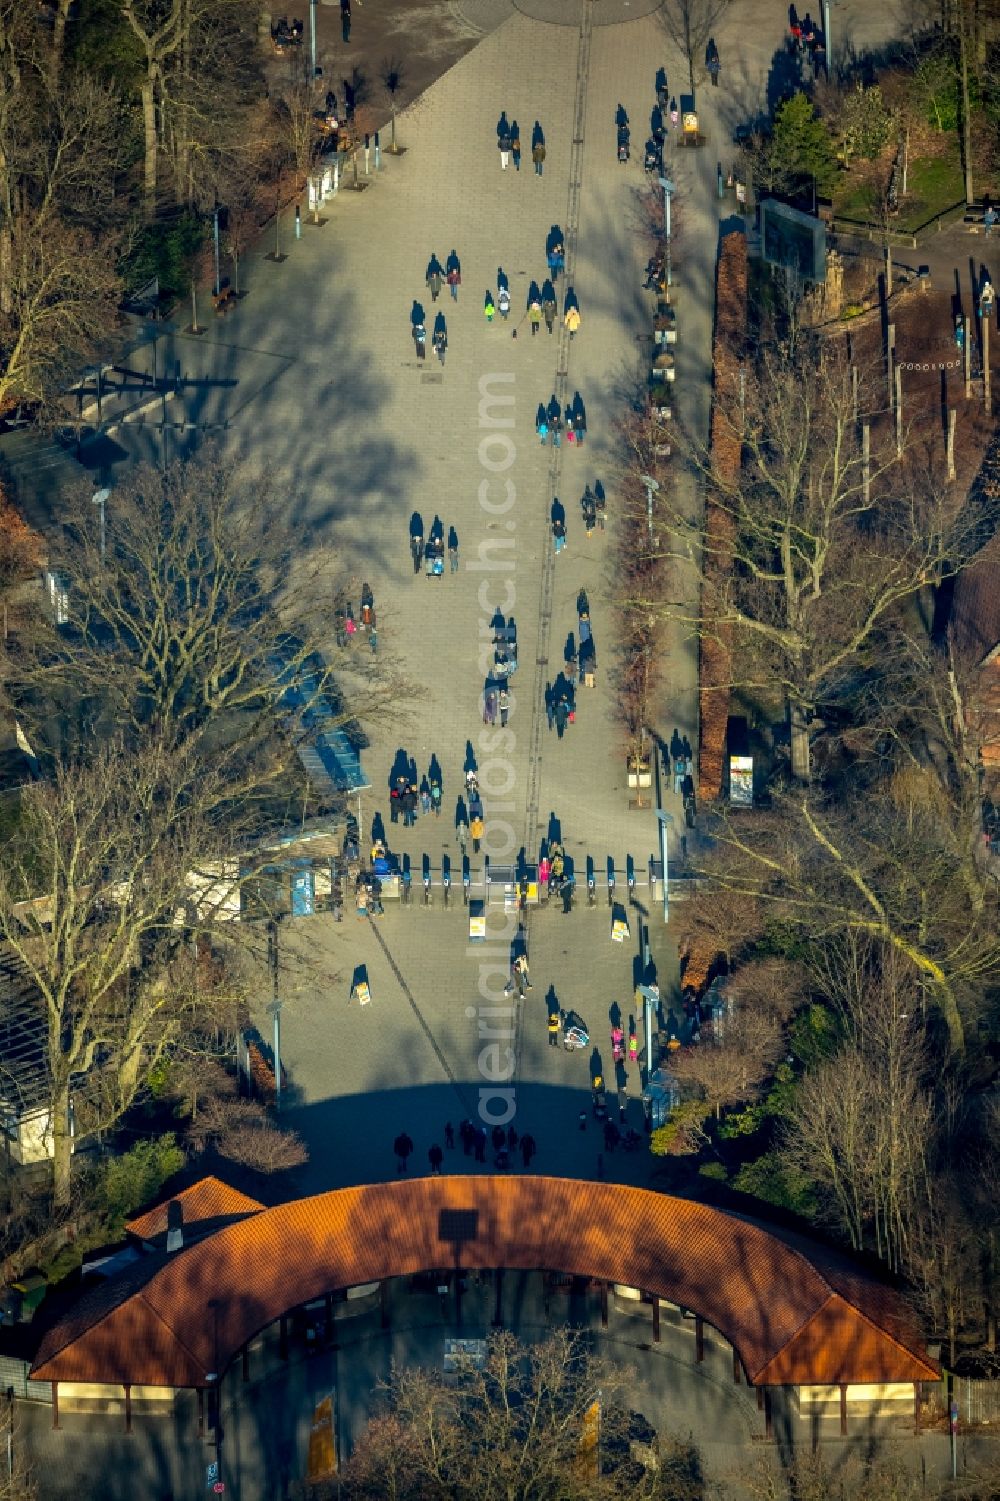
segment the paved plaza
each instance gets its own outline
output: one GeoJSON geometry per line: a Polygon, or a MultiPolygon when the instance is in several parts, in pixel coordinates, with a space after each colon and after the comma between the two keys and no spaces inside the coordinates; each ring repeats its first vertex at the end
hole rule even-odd
{"type": "MultiPolygon", "coordinates": [[[[687,92],[687,70],[652,0],[458,0],[462,21],[483,39],[399,117],[400,158],[386,156],[361,193],[346,187],[324,208],[325,225],[280,223],[281,262],[267,261],[271,234],[240,267],[248,298],[199,338],[175,329],[130,357],[130,365],[178,378],[179,394],[114,433],[125,454],[167,459],[209,436],[271,473],[306,556],[328,550],[355,588],[371,584],[379,617],[379,650],[410,685],[392,720],[374,725],[361,760],[371,785],[359,804],[364,837],[380,812],[395,852],[409,855],[418,879],[424,854],[438,875],[447,856],[457,885],[462,860],[453,819],[470,754],[479,766],[488,815],[484,849],[496,862],[536,856],[554,821],[577,875],[576,911],[565,916],[557,903],[531,915],[528,939],[533,987],[511,1025],[517,1129],[532,1131],[544,1171],[645,1179],[654,1166],[645,1152],[599,1160],[598,1130],[579,1130],[593,1060],[611,1080],[609,1007],[629,1015],[644,932],[666,997],[672,994],[685,909],[675,902],[669,928],[641,886],[627,942],[615,945],[604,896],[588,911],[583,882],[588,855],[600,877],[612,858],[622,886],[629,856],[641,880],[659,842],[653,810],[629,808],[623,733],[615,711],[612,546],[620,501],[614,424],[646,378],[653,300],[640,286],[650,244],[642,233],[643,155],[658,65],[666,66],[671,93],[687,92]],[[543,691],[561,668],[581,588],[588,593],[599,662],[595,688],[579,687],[577,720],[561,742],[546,726],[543,691]],[[529,284],[546,278],[545,239],[553,224],[563,230],[568,263],[556,293],[573,285],[583,314],[580,334],[532,332],[524,315],[529,284]],[[517,623],[518,660],[507,732],[483,730],[481,704],[490,619],[497,608],[517,623]],[[424,776],[433,755],[443,770],[443,812],[408,829],[388,824],[389,769],[402,751],[424,776]],[[407,540],[412,512],[458,531],[460,570],[435,581],[413,573],[407,540]],[[534,412],[555,393],[565,406],[579,391],[588,412],[584,445],[540,446],[534,412]],[[546,1045],[547,1003],[578,1011],[601,1055],[567,1054],[546,1045]],[[409,327],[413,300],[448,319],[448,359],[417,361],[409,327]],[[433,304],[423,276],[432,252],[443,261],[455,249],[463,265],[459,298],[433,304]],[[609,530],[586,537],[578,507],[585,485],[601,479],[608,493],[609,530]],[[501,110],[519,123],[524,150],[520,171],[501,171],[495,126],[501,110]],[[484,319],[484,292],[495,289],[503,265],[513,297],[510,321],[484,319]],[[631,118],[632,161],[617,162],[614,119],[621,104],[631,118]],[[568,546],[554,556],[549,517],[556,497],[566,507],[568,546]],[[529,143],[537,119],[547,144],[542,177],[533,172],[529,143]]],[[[415,1167],[425,1171],[427,1146],[480,1105],[483,1015],[511,950],[502,912],[493,913],[487,949],[472,947],[460,898],[444,912],[438,888],[433,909],[390,907],[379,923],[320,915],[283,926],[283,1058],[288,1074],[287,1119],[305,1135],[312,1157],[298,1187],[316,1190],[393,1175],[392,1140],[404,1125],[416,1142],[415,1167]],[[347,1001],[356,966],[367,966],[375,1000],[363,1010],[347,1001]]],[[[676,185],[674,220],[678,323],[676,417],[699,440],[708,434],[715,262],[721,216],[716,169],[729,166],[734,127],[762,112],[783,74],[784,6],[736,0],[717,30],[723,83],[696,92],[704,147],[685,151],[668,136],[667,169],[676,185]]],[[[654,731],[666,742],[676,728],[696,745],[696,643],[673,628],[666,638],[654,731]]],[[[893,18],[852,2],[836,7],[840,45],[868,46],[893,29],[893,18]]],[[[675,858],[683,822],[680,798],[663,788],[675,858]]],[[[628,1124],[641,1126],[639,1068],[628,1079],[628,1124]]],[[[671,477],[696,512],[699,487],[677,461],[671,477]]],[[[690,596],[694,579],[677,576],[671,587],[690,596]]]]}

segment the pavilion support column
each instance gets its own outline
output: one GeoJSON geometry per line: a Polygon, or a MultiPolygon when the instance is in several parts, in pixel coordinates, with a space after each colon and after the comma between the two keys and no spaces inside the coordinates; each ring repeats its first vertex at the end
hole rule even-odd
{"type": "Polygon", "coordinates": [[[388,1289],[388,1279],[383,1279],[380,1284],[379,1300],[380,1302],[380,1327],[384,1330],[389,1329],[390,1323],[388,1289]]]}
{"type": "Polygon", "coordinates": [[[769,1387],[764,1387],[765,1438],[769,1440],[773,1438],[773,1418],[771,1394],[769,1387]]]}
{"type": "Polygon", "coordinates": [[[499,1267],[494,1271],[495,1289],[495,1302],[493,1322],[493,1327],[503,1328],[502,1297],[503,1269],[499,1267]]]}
{"type": "Polygon", "coordinates": [[[659,1344],[661,1339],[660,1326],[660,1301],[658,1295],[653,1294],[652,1299],[652,1326],[653,1342],[659,1344]]]}
{"type": "Polygon", "coordinates": [[[847,1383],[839,1383],[839,1392],[840,1430],[841,1436],[847,1436],[848,1430],[847,1393],[847,1383]]]}
{"type": "Polygon", "coordinates": [[[919,1435],[921,1431],[920,1396],[920,1388],[919,1383],[914,1382],[914,1431],[915,1435],[919,1435]]]}
{"type": "Polygon", "coordinates": [[[288,1320],[286,1314],[281,1314],[279,1322],[279,1352],[280,1358],[284,1361],[288,1361],[288,1320]]]}
{"type": "Polygon", "coordinates": [[[203,1438],[205,1433],[205,1395],[204,1388],[200,1387],[197,1390],[198,1435],[199,1438],[203,1438]]]}
{"type": "Polygon", "coordinates": [[[696,1354],[696,1362],[701,1363],[704,1359],[704,1324],[700,1315],[696,1315],[695,1320],[696,1354]]]}
{"type": "Polygon", "coordinates": [[[733,1382],[738,1385],[741,1383],[741,1365],[739,1356],[735,1347],[733,1347],[733,1382]]]}
{"type": "Polygon", "coordinates": [[[763,1411],[764,1407],[764,1388],[760,1386],[755,1387],[757,1406],[758,1411],[763,1411]]]}
{"type": "Polygon", "coordinates": [[[249,1345],[245,1343],[241,1350],[242,1370],[242,1379],[243,1383],[248,1383],[250,1378],[249,1363],[249,1345]]]}
{"type": "Polygon", "coordinates": [[[130,1383],[124,1383],[124,1402],[125,1430],[126,1434],[132,1434],[132,1388],[130,1383]]]}
{"type": "Polygon", "coordinates": [[[52,1394],[52,1425],[53,1429],[58,1430],[60,1425],[59,1420],[58,1382],[54,1380],[51,1384],[52,1394]]]}
{"type": "Polygon", "coordinates": [[[326,1341],[332,1344],[335,1334],[334,1301],[332,1293],[326,1293],[324,1303],[325,1309],[326,1341]]]}
{"type": "Polygon", "coordinates": [[[601,1323],[602,1328],[608,1328],[608,1283],[601,1279],[600,1286],[600,1301],[601,1323]]]}

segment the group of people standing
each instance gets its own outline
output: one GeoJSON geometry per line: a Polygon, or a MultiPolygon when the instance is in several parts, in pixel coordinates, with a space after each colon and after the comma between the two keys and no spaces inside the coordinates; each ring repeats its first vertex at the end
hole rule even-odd
{"type": "MultiPolygon", "coordinates": [[[[512,157],[515,169],[520,172],[522,146],[518,121],[509,121],[504,109],[497,123],[497,144],[500,156],[501,170],[507,170],[512,157]]],[[[545,138],[540,122],[536,119],[532,130],[531,145],[531,157],[536,175],[542,177],[546,153],[545,138]]]]}
{"type": "Polygon", "coordinates": [[[449,526],[446,541],[444,523],[436,513],[429,533],[425,541],[423,517],[415,510],[410,517],[409,542],[414,575],[418,575],[423,567],[427,577],[436,578],[444,575],[446,548],[450,573],[455,574],[459,568],[459,541],[455,525],[449,526]]]}
{"type": "Polygon", "coordinates": [[[536,431],[543,447],[550,443],[555,448],[561,447],[562,433],[566,433],[568,443],[581,447],[587,432],[586,408],[580,392],[576,391],[571,402],[566,405],[565,413],[557,396],[554,392],[548,403],[539,403],[536,413],[536,431]]]}

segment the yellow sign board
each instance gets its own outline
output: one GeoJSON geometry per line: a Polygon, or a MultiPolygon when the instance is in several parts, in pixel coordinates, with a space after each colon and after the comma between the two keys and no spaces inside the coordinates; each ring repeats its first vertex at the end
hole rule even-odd
{"type": "Polygon", "coordinates": [[[335,1475],[337,1471],[337,1459],[333,1420],[333,1398],[328,1395],[319,1402],[314,1411],[309,1441],[307,1477],[309,1482],[317,1482],[335,1475]]]}

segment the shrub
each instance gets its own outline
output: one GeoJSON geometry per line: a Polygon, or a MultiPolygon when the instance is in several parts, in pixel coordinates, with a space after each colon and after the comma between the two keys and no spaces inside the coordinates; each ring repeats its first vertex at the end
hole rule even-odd
{"type": "Polygon", "coordinates": [[[738,1191],[781,1207],[808,1218],[815,1217],[817,1207],[814,1186],[803,1173],[786,1165],[778,1151],[770,1151],[739,1169],[731,1184],[738,1191]]]}
{"type": "Polygon", "coordinates": [[[108,1234],[117,1235],[122,1232],[126,1218],[155,1196],[160,1187],[183,1166],[185,1158],[172,1132],[154,1139],[141,1141],[121,1155],[107,1159],[99,1170],[93,1193],[94,1208],[102,1217],[108,1234]]]}
{"type": "Polygon", "coordinates": [[[818,191],[830,189],[837,170],[837,165],[832,137],[825,123],[819,118],[812,103],[806,94],[798,92],[780,106],[776,114],[773,135],[773,149],[778,158],[796,176],[815,179],[818,191]]]}
{"type": "Polygon", "coordinates": [[[877,159],[889,141],[894,127],[894,115],[886,105],[880,88],[876,85],[867,88],[859,82],[843,101],[839,115],[842,157],[846,165],[855,157],[871,161],[877,159]]]}
{"type": "Polygon", "coordinates": [[[123,279],[129,292],[135,292],[154,277],[158,278],[161,298],[166,301],[176,300],[188,291],[196,256],[206,241],[207,225],[192,214],[184,214],[171,223],[156,223],[145,226],[140,230],[122,269],[123,279]]]}

